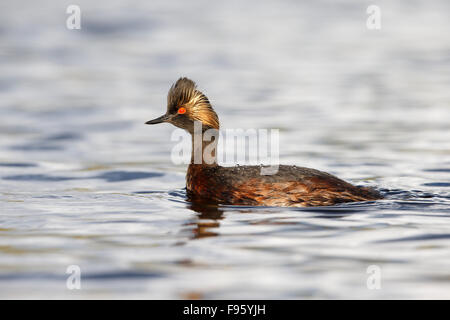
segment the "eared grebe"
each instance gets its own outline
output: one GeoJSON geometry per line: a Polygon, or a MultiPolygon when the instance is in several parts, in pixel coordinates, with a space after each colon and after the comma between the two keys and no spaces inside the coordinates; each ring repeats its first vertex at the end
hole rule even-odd
{"type": "Polygon", "coordinates": [[[223,167],[217,164],[216,148],[218,140],[213,137],[204,140],[204,136],[208,129],[219,129],[219,120],[207,97],[196,88],[196,84],[188,78],[180,78],[169,90],[167,101],[167,112],[162,116],[145,123],[152,124],[167,122],[186,130],[192,135],[192,151],[191,162],[187,170],[186,183],[187,194],[191,201],[205,201],[219,204],[261,206],[288,206],[293,207],[316,206],[324,206],[347,202],[363,201],[381,199],[381,195],[373,189],[355,186],[327,173],[308,168],[294,166],[280,165],[276,174],[261,175],[261,166],[249,166],[223,167]],[[210,149],[208,160],[201,150],[210,149]],[[195,123],[200,124],[200,130],[195,130],[195,123]],[[194,152],[200,148],[200,152],[194,152]]]}

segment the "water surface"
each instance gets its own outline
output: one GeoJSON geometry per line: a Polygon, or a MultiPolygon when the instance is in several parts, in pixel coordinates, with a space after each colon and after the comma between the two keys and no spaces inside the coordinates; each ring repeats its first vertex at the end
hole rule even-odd
{"type": "Polygon", "coordinates": [[[0,16],[0,298],[230,298],[296,299],[301,298],[450,298],[450,55],[448,1],[421,2],[401,1],[378,1],[382,14],[382,30],[372,32],[366,28],[366,8],[371,3],[363,1],[267,2],[258,1],[192,2],[139,1],[128,4],[124,1],[78,1],[82,11],[82,30],[68,30],[65,26],[67,4],[41,0],[1,3],[0,16]],[[149,127],[142,123],[164,113],[167,88],[180,76],[190,76],[209,97],[217,111],[223,128],[280,128],[280,162],[322,169],[358,185],[377,187],[385,196],[384,200],[319,208],[265,208],[197,205],[187,202],[184,187],[186,166],[172,164],[170,156],[174,143],[170,138],[173,129],[168,125],[149,127]],[[78,265],[82,271],[81,290],[67,290],[67,266],[78,265]],[[374,265],[381,269],[381,290],[369,290],[367,268],[374,265]]]}

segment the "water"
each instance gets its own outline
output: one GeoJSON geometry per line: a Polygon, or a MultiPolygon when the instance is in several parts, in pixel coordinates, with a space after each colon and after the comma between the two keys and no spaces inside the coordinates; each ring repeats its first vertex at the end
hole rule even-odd
{"type": "Polygon", "coordinates": [[[0,298],[265,298],[269,299],[326,298],[450,298],[450,55],[448,1],[376,1],[382,11],[382,30],[372,32],[366,28],[366,8],[371,3],[363,1],[267,2],[185,2],[145,1],[128,4],[123,1],[78,1],[82,11],[82,30],[68,30],[65,26],[67,4],[43,0],[1,3],[0,16],[0,298]],[[169,157],[174,143],[170,138],[173,128],[168,125],[149,127],[142,123],[163,114],[168,87],[180,76],[191,76],[208,96],[218,112],[223,128],[280,128],[280,162],[317,168],[334,174],[355,184],[375,186],[387,197],[382,201],[303,209],[236,207],[208,207],[187,203],[184,188],[185,165],[173,165],[169,157]],[[72,264],[81,268],[81,290],[68,290],[66,269],[72,264]],[[381,290],[370,290],[367,286],[369,265],[381,272],[381,290]]]}

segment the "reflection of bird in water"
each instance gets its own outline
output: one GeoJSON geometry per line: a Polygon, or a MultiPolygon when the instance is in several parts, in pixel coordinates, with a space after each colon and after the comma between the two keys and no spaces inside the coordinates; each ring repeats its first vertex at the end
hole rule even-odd
{"type": "Polygon", "coordinates": [[[186,178],[186,187],[189,198],[194,201],[203,200],[213,201],[219,204],[260,206],[290,206],[294,207],[317,206],[326,206],[340,203],[382,199],[381,195],[376,191],[369,188],[357,187],[330,174],[309,168],[282,165],[274,175],[261,175],[261,166],[249,166],[223,167],[217,164],[216,151],[217,142],[215,138],[205,139],[205,135],[210,129],[219,130],[219,120],[207,97],[197,89],[194,82],[186,78],[181,78],[169,89],[167,111],[163,116],[145,123],[152,124],[167,122],[186,130],[192,135],[192,155],[186,178]],[[198,133],[195,129],[195,122],[202,124],[198,133]],[[209,149],[210,153],[202,152],[209,149]]]}
{"type": "Polygon", "coordinates": [[[217,204],[210,204],[199,201],[200,202],[192,202],[189,204],[189,208],[194,211],[198,213],[197,221],[189,224],[195,225],[193,232],[193,239],[208,237],[216,236],[219,234],[211,230],[219,227],[220,225],[219,220],[223,220],[223,211],[219,208],[217,204]],[[210,221],[204,221],[208,219],[210,221]]]}

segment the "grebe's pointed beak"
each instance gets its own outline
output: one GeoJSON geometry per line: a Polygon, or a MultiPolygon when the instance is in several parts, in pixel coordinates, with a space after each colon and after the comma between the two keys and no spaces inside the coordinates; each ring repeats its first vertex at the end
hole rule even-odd
{"type": "Polygon", "coordinates": [[[145,124],[157,124],[165,122],[170,118],[166,115],[162,115],[164,116],[161,116],[157,118],[146,122],[145,124]]]}

